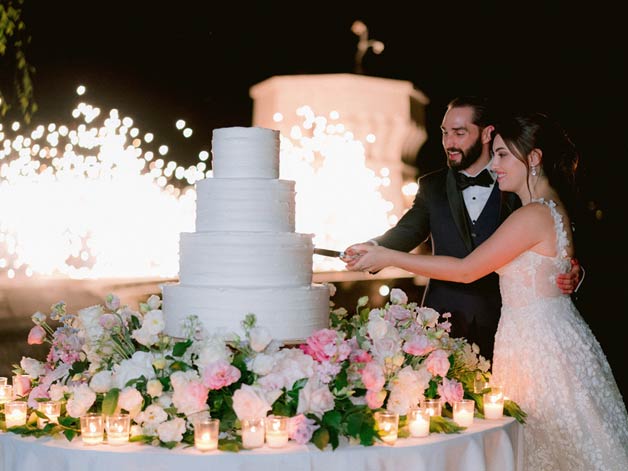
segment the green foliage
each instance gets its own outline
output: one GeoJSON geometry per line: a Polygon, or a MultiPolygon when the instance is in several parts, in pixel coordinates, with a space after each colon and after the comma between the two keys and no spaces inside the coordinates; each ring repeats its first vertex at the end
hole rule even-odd
{"type": "Polygon", "coordinates": [[[118,400],[120,391],[120,389],[116,388],[111,388],[106,394],[103,399],[102,406],[102,414],[109,416],[114,414],[117,407],[118,400]]]}
{"type": "MultiPolygon", "coordinates": [[[[19,109],[25,122],[30,123],[32,116],[37,110],[37,105],[34,99],[34,92],[32,78],[36,69],[28,63],[24,49],[30,42],[30,37],[26,32],[26,26],[22,18],[22,6],[25,0],[4,0],[0,5],[0,58],[7,60],[7,53],[12,52],[10,68],[14,68],[13,84],[19,109]]],[[[7,98],[6,92],[0,89],[0,117],[4,117],[12,107],[7,98]]]]}

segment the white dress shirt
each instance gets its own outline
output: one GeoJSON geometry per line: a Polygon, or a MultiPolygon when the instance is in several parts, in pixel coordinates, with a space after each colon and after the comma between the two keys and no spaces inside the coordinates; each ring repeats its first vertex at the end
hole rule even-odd
{"type": "MultiPolygon", "coordinates": [[[[487,187],[477,185],[468,187],[462,191],[462,194],[469,217],[474,222],[478,219],[485,205],[489,198],[495,184],[494,182],[491,186],[487,187]]],[[[495,182],[495,175],[491,168],[491,164],[490,163],[485,167],[495,182]]],[[[477,175],[472,175],[463,170],[462,173],[468,176],[475,176],[477,175]]]]}

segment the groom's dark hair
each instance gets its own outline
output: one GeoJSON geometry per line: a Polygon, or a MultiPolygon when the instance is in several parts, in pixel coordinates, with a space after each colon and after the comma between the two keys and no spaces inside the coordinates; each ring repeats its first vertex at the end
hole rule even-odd
{"type": "Polygon", "coordinates": [[[494,118],[491,109],[488,98],[478,96],[468,95],[466,96],[461,96],[454,98],[448,103],[447,108],[448,109],[454,108],[469,107],[474,110],[473,123],[479,127],[484,128],[490,124],[494,124],[493,122],[494,118]]]}

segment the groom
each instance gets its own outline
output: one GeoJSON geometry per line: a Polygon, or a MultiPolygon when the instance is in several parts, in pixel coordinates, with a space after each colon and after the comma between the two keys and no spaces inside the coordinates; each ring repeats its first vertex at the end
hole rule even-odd
{"type": "MultiPolygon", "coordinates": [[[[447,167],[428,174],[419,179],[419,189],[412,206],[394,227],[369,242],[397,250],[411,251],[430,237],[434,255],[445,255],[463,258],[490,236],[510,213],[521,204],[514,193],[501,193],[490,168],[490,147],[494,122],[485,99],[471,96],[454,98],[449,104],[441,124],[442,144],[447,156],[447,167]]],[[[474,282],[466,284],[430,279],[424,293],[422,304],[441,313],[451,312],[451,337],[463,337],[479,346],[481,355],[492,360],[494,339],[500,315],[501,301],[497,273],[492,273],[474,282]]],[[[564,294],[571,294],[579,276],[579,267],[575,266],[570,274],[561,276],[557,282],[564,294]]],[[[356,254],[351,245],[345,251],[348,257],[356,254]]]]}

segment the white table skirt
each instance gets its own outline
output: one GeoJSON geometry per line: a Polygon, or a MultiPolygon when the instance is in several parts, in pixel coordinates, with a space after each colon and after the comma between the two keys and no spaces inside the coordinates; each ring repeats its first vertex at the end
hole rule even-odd
{"type": "Polygon", "coordinates": [[[523,458],[523,428],[513,418],[505,417],[497,420],[476,420],[472,426],[460,434],[432,434],[428,437],[399,439],[394,446],[379,444],[367,447],[342,442],[336,450],[318,450],[313,444],[301,445],[291,442],[282,449],[263,448],[236,453],[219,451],[202,453],[192,447],[179,446],[172,450],[133,443],[120,446],[103,445],[85,446],[79,437],[70,442],[63,437],[47,437],[41,438],[23,437],[10,433],[0,433],[0,471],[171,471],[221,470],[281,471],[304,470],[343,471],[358,470],[479,471],[520,471],[523,458]]]}

